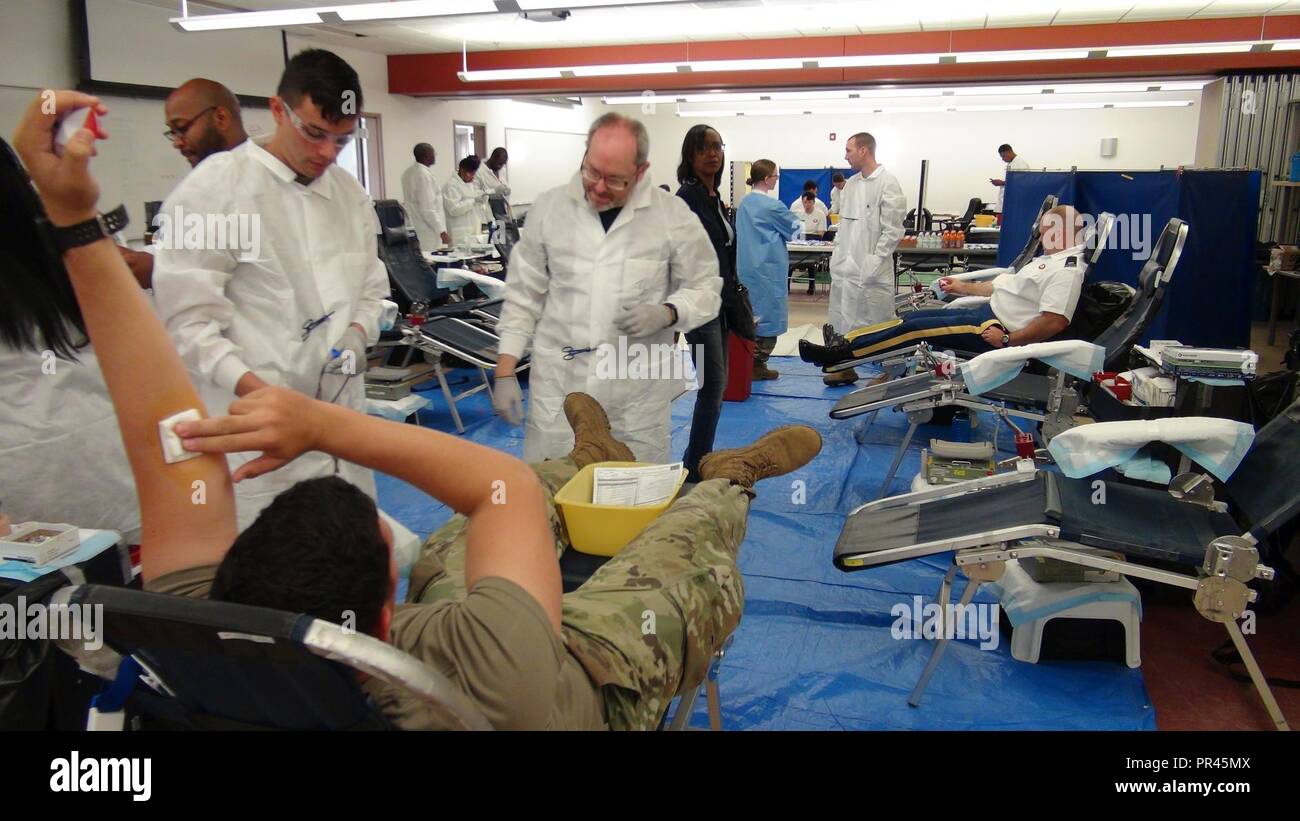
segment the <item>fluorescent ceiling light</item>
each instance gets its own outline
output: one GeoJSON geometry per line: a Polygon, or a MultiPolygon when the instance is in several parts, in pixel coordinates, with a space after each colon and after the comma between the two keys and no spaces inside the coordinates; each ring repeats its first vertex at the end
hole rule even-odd
{"type": "Polygon", "coordinates": [[[811,106],[807,108],[780,108],[749,110],[736,109],[712,109],[684,110],[679,107],[676,113],[679,118],[711,118],[735,116],[799,116],[807,114],[860,116],[874,114],[909,114],[920,113],[1037,111],[1099,110],[1109,108],[1122,108],[1126,109],[1184,107],[1192,105],[1192,101],[1151,101],[1147,102],[1084,102],[1019,105],[1010,104],[990,105],[885,106],[873,107],[869,105],[853,108],[838,106],[811,106]]]}
{"type": "Polygon", "coordinates": [[[1300,50],[1300,40],[1290,40],[1286,41],[1280,41],[1273,44],[1272,51],[1285,51],[1300,50]]]}
{"type": "Polygon", "coordinates": [[[724,60],[708,61],[692,61],[688,63],[693,72],[736,71],[759,70],[778,70],[801,69],[806,61],[798,58],[783,58],[779,59],[724,60]]]}
{"type": "Polygon", "coordinates": [[[190,32],[263,27],[273,27],[317,24],[323,22],[316,10],[308,9],[298,10],[280,10],[238,13],[228,13],[172,18],[169,22],[185,31],[190,32]]]}
{"type": "Polygon", "coordinates": [[[630,6],[654,4],[662,4],[670,0],[568,0],[564,2],[557,2],[553,0],[515,0],[521,10],[528,11],[550,9],[592,8],[606,6],[630,6]]]}
{"type": "Polygon", "coordinates": [[[678,65],[674,63],[658,63],[656,64],[632,64],[610,65],[574,66],[563,70],[570,72],[576,77],[621,76],[649,74],[666,74],[677,73],[678,65]]]}
{"type": "Polygon", "coordinates": [[[497,13],[498,9],[492,0],[398,0],[394,2],[359,4],[340,6],[329,9],[338,15],[340,19],[347,22],[373,20],[429,17],[492,13],[497,13]]]}
{"type": "Polygon", "coordinates": [[[1124,82],[1080,82],[1056,84],[1050,82],[1030,85],[935,86],[825,89],[802,91],[774,91],[730,92],[719,90],[703,93],[653,92],[636,95],[608,95],[601,98],[606,105],[624,105],[690,103],[729,103],[773,101],[838,100],[850,101],[901,98],[941,98],[946,97],[1005,96],[1132,93],[1201,91],[1207,80],[1183,80],[1173,81],[1153,79],[1124,82]]]}
{"type": "Polygon", "coordinates": [[[458,72],[458,77],[464,82],[483,82],[513,80],[548,79],[558,79],[562,77],[562,69],[556,68],[530,68],[528,69],[513,69],[466,71],[458,72]]]}
{"type": "Polygon", "coordinates": [[[821,68],[890,66],[905,65],[937,64],[942,55],[937,53],[931,54],[898,54],[876,55],[856,55],[836,57],[821,57],[815,58],[821,68]]]}
{"type": "Polygon", "coordinates": [[[436,17],[477,14],[493,14],[499,12],[494,0],[398,0],[393,2],[351,4],[300,9],[224,13],[171,18],[170,23],[185,31],[206,31],[266,27],[281,27],[317,24],[336,21],[351,22],[373,20],[436,17]]]}
{"type": "Polygon", "coordinates": [[[1089,51],[1085,49],[1059,49],[1055,50],[1021,50],[982,52],[956,53],[955,58],[957,63],[971,63],[1050,60],[1084,59],[1088,57],[1089,51]]]}
{"type": "Polygon", "coordinates": [[[1249,51],[1256,44],[1247,42],[1240,43],[1209,43],[1107,48],[1107,58],[1129,57],[1158,56],[1227,53],[1243,53],[1249,51]]]}

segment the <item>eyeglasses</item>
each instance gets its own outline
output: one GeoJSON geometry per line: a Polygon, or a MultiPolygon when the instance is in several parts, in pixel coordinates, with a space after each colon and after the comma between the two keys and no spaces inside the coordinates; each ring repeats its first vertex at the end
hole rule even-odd
{"type": "Polygon", "coordinates": [[[219,106],[211,106],[206,109],[186,122],[168,128],[163,134],[166,139],[173,142],[180,139],[184,139],[187,133],[197,121],[207,114],[216,110],[219,106]]]}
{"type": "Polygon", "coordinates": [[[299,116],[285,103],[284,108],[291,122],[295,128],[305,139],[315,144],[320,144],[328,141],[333,143],[337,149],[341,150],[349,145],[355,135],[351,133],[344,135],[333,135],[316,127],[305,124],[299,116]]]}
{"type": "Polygon", "coordinates": [[[611,191],[616,192],[624,191],[632,185],[633,181],[615,177],[609,177],[598,173],[584,163],[581,167],[581,174],[584,180],[588,183],[594,185],[599,183],[603,180],[606,188],[611,191]]]}
{"type": "Polygon", "coordinates": [[[725,154],[726,147],[724,143],[718,142],[710,142],[700,145],[699,153],[711,153],[725,154]]]}

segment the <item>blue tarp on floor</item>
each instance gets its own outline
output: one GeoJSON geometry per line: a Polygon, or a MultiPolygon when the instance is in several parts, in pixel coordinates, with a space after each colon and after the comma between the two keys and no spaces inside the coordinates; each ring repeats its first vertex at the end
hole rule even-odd
{"type": "MultiPolygon", "coordinates": [[[[801,423],[815,427],[825,439],[821,455],[798,474],[760,483],[739,559],[746,586],[745,614],[719,674],[726,729],[1155,729],[1155,717],[1139,672],[1118,663],[1055,662],[1032,665],[1012,660],[1006,635],[995,649],[981,650],[976,640],[952,642],[918,709],[905,702],[929,655],[930,641],[893,639],[894,605],[933,601],[949,559],[942,555],[846,574],[833,567],[830,554],[848,510],[875,497],[908,423],[900,413],[881,412],[858,444],[865,419],[831,421],[827,412],[847,390],[824,388],[817,369],[788,357],[772,360],[783,376],[774,382],[758,383],[748,402],[725,403],[715,445],[719,449],[746,444],[757,433],[783,424],[801,423]]],[[[382,508],[424,537],[448,519],[451,512],[403,482],[382,476],[378,480],[382,508]]],[[[523,432],[494,417],[484,393],[458,404],[468,439],[519,455],[523,432]]],[[[902,493],[919,468],[919,448],[932,437],[943,438],[951,429],[921,426],[892,490],[902,493]]],[[[434,405],[421,413],[420,424],[447,432],[455,429],[436,384],[426,394],[434,405]]],[[[684,452],[694,399],[690,392],[673,407],[674,454],[684,452]]],[[[986,439],[994,427],[992,417],[983,417],[975,436],[986,439]]],[[[691,723],[707,727],[702,698],[691,723]]],[[[1003,424],[998,443],[1010,453],[1010,432],[1003,424]]],[[[470,371],[458,371],[455,378],[469,380],[470,371]]],[[[985,591],[976,601],[994,601],[985,591]]]]}

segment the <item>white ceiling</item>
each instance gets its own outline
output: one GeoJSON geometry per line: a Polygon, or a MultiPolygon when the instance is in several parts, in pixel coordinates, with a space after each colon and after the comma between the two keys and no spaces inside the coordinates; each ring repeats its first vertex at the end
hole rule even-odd
{"type": "MultiPolygon", "coordinates": [[[[471,52],[502,49],[773,38],[1033,26],[1173,20],[1300,13],[1300,0],[1044,0],[927,0],[909,3],[898,0],[702,0],[693,3],[625,8],[571,8],[571,17],[561,22],[546,23],[524,20],[514,13],[452,18],[433,18],[298,28],[328,42],[383,53],[459,52],[463,43],[471,52]]],[[[328,6],[332,0],[190,0],[191,14],[230,10],[262,10],[328,6]]],[[[136,0],[177,10],[178,0],[136,0]]],[[[340,3],[385,2],[389,0],[335,0],[340,3]]],[[[555,7],[564,8],[564,0],[556,0],[555,7]]]]}

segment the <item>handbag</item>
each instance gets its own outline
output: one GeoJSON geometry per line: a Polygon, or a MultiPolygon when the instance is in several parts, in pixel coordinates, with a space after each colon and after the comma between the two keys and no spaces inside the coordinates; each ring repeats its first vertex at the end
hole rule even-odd
{"type": "Polygon", "coordinates": [[[723,286],[721,315],[723,319],[724,329],[729,330],[741,338],[752,341],[756,340],[756,325],[748,288],[736,278],[724,278],[723,286]]]}

